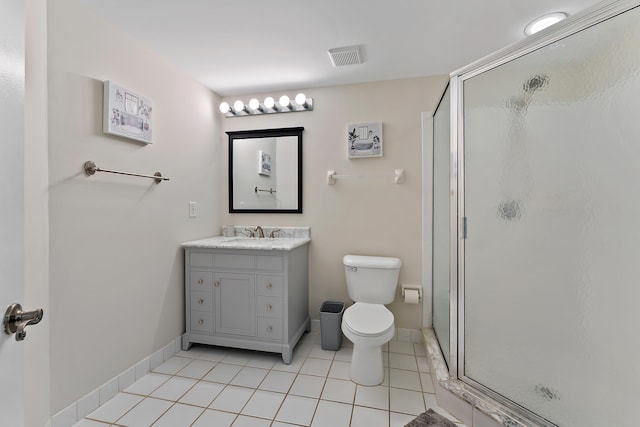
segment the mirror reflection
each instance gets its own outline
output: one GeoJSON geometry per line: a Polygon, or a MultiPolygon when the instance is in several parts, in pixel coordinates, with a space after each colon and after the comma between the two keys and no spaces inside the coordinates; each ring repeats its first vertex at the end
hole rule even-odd
{"type": "Polygon", "coordinates": [[[302,213],[302,127],[228,132],[229,137],[229,213],[255,213],[259,212],[272,213],[302,213]]]}

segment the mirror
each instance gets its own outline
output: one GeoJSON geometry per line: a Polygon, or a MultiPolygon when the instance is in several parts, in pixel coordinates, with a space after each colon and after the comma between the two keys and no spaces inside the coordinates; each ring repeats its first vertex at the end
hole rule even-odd
{"type": "Polygon", "coordinates": [[[303,127],[226,132],[229,136],[229,213],[302,213],[302,135],[303,127]]]}

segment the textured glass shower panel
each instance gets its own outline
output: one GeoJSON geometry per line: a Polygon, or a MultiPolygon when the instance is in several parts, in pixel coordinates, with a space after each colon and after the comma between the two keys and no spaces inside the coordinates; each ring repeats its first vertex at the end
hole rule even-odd
{"type": "Polygon", "coordinates": [[[450,91],[448,86],[434,115],[433,138],[433,273],[433,322],[434,330],[440,344],[445,360],[449,366],[450,354],[450,291],[449,271],[450,249],[450,190],[451,184],[449,163],[450,162],[450,91]]]}
{"type": "Polygon", "coordinates": [[[464,186],[465,214],[468,218],[468,238],[465,243],[464,375],[560,426],[629,426],[637,423],[638,387],[640,383],[640,312],[639,257],[640,225],[640,10],[635,9],[517,59],[464,81],[464,186]]]}

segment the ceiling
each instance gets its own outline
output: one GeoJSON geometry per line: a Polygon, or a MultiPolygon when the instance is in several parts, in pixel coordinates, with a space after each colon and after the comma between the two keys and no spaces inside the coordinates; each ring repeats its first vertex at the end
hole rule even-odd
{"type": "Polygon", "coordinates": [[[594,0],[276,0],[110,0],[106,1],[80,0],[89,8],[195,78],[221,96],[329,86],[443,74],[447,74],[492,52],[524,38],[523,28],[533,19],[546,13],[562,11],[572,15],[598,2],[594,0]],[[333,68],[327,50],[350,45],[362,45],[363,64],[333,68]]]}

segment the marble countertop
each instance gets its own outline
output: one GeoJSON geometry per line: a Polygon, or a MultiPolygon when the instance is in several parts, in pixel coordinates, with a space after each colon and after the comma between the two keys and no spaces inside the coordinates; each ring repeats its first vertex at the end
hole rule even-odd
{"type": "Polygon", "coordinates": [[[310,243],[311,239],[307,237],[293,237],[271,238],[253,238],[241,236],[234,236],[230,237],[220,236],[212,237],[183,243],[181,246],[191,248],[216,249],[237,249],[260,250],[284,250],[289,251],[306,244],[310,243]]]}

